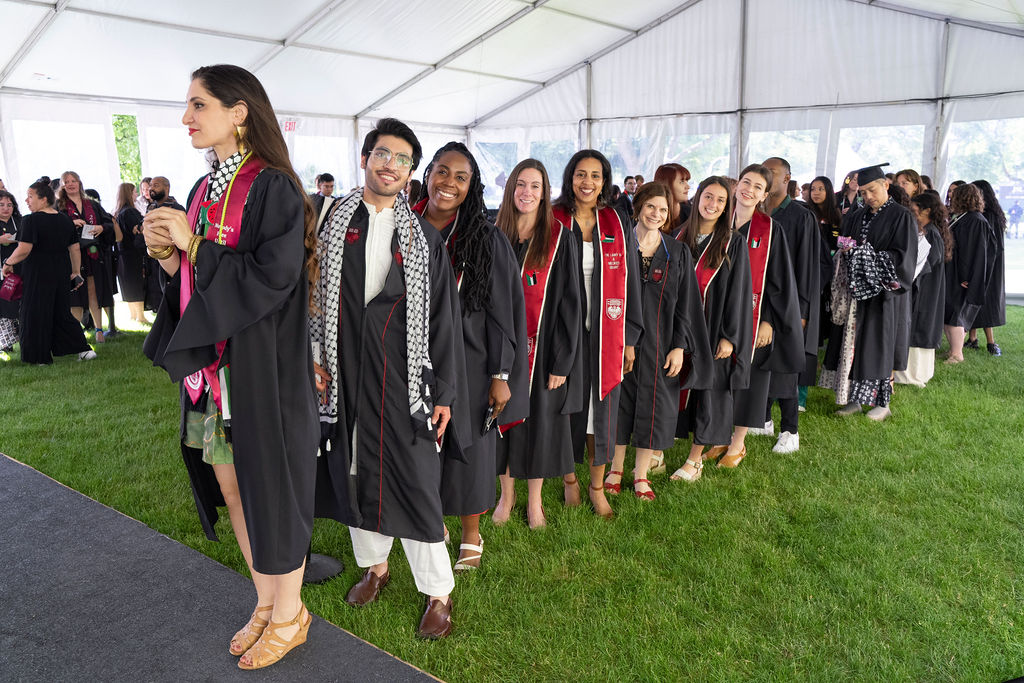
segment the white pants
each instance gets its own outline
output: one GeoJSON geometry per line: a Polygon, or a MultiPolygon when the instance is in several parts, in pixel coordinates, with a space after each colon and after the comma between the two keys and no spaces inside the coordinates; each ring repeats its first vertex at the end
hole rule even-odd
{"type": "Polygon", "coordinates": [[[934,376],[935,349],[927,349],[915,347],[909,347],[908,366],[905,371],[895,371],[894,378],[895,383],[914,385],[920,387],[925,387],[927,382],[934,376]]]}
{"type": "MultiPolygon", "coordinates": [[[[403,538],[401,541],[418,591],[429,596],[442,596],[450,594],[454,588],[455,584],[450,558],[443,542],[429,543],[403,538]]],[[[395,538],[370,531],[349,527],[353,550],[357,565],[362,568],[367,568],[387,561],[395,538]]]]}

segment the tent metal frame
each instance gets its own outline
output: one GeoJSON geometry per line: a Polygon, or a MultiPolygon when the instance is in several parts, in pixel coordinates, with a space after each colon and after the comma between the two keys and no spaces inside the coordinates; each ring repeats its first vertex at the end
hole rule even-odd
{"type": "MultiPolygon", "coordinates": [[[[0,71],[0,93],[47,96],[50,91],[6,88],[4,83],[61,14],[73,13],[192,33],[222,37],[268,45],[268,51],[250,65],[251,71],[262,68],[289,47],[423,66],[423,70],[355,114],[335,117],[318,113],[314,116],[329,118],[353,118],[356,123],[441,68],[506,81],[528,83],[534,87],[480,116],[464,127],[467,132],[514,106],[559,82],[581,69],[589,70],[594,62],[697,4],[703,0],[687,0],[641,28],[634,30],[617,23],[547,5],[549,0],[515,0],[524,5],[521,9],[433,64],[407,59],[341,49],[303,42],[299,39],[325,17],[342,7],[348,0],[327,0],[311,13],[286,38],[278,39],[222,31],[72,6],[69,0],[46,2],[42,0],[5,0],[14,3],[44,8],[48,11],[0,71]],[[599,51],[542,82],[505,75],[450,66],[452,61],[541,7],[547,10],[623,31],[627,34],[599,51]]],[[[945,23],[941,72],[943,79],[941,94],[945,94],[949,26],[953,25],[1024,38],[1024,29],[954,17],[882,0],[847,0],[857,4],[915,16],[945,23]]],[[[741,47],[739,126],[742,124],[746,40],[741,47]]],[[[114,98],[125,103],[171,105],[176,103],[114,98]]],[[[588,76],[587,121],[592,121],[590,80],[588,76]]],[[[90,100],[91,96],[64,94],[73,99],[90,100]]],[[[747,10],[746,0],[740,0],[745,23],[747,10]]]]}

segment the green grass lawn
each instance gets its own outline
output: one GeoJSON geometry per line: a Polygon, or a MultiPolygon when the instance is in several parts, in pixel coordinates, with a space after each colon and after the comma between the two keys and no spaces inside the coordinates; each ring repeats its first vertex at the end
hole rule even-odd
{"type": "MultiPolygon", "coordinates": [[[[530,533],[522,510],[502,529],[483,521],[486,550],[482,570],[456,580],[454,636],[440,643],[422,643],[412,636],[423,607],[398,543],[392,557],[392,582],[378,603],[362,611],[347,607],[343,596],[358,577],[345,528],[330,521],[316,522],[314,550],[342,557],[348,567],[340,578],[303,591],[313,612],[443,679],[452,681],[589,680],[840,680],[1001,681],[1024,672],[1024,592],[1019,573],[1024,564],[1024,415],[1024,308],[1008,309],[1009,326],[996,330],[1004,357],[966,350],[967,362],[951,368],[941,364],[927,389],[898,386],[891,420],[879,426],[863,417],[835,418],[831,393],[812,388],[807,413],[801,416],[801,451],[788,455],[773,455],[768,437],[749,437],[747,461],[736,471],[708,470],[695,486],[655,477],[656,502],[637,501],[628,490],[611,502],[618,516],[611,523],[594,517],[587,507],[563,509],[557,481],[544,487],[549,528],[530,533]]],[[[220,544],[208,542],[201,532],[176,442],[177,389],[140,354],[142,333],[132,333],[97,347],[100,357],[86,364],[62,358],[52,367],[26,367],[0,356],[0,403],[8,414],[0,440],[1,451],[241,572],[245,567],[225,516],[219,524],[220,544]]],[[[683,463],[686,447],[668,453],[669,472],[683,463]]],[[[458,520],[448,520],[454,540],[459,537],[458,520]]],[[[224,639],[242,624],[224,624],[224,639]]]]}

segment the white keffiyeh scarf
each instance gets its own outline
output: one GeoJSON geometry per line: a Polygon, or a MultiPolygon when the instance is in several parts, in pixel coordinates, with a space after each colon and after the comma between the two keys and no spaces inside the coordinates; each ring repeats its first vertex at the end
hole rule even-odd
{"type": "MultiPolygon", "coordinates": [[[[405,273],[407,330],[407,367],[410,414],[415,432],[428,431],[432,428],[433,403],[429,392],[433,377],[429,348],[430,277],[429,264],[429,247],[419,222],[403,198],[397,196],[394,207],[396,232],[405,273]]],[[[318,254],[320,266],[320,278],[313,290],[314,313],[310,315],[310,334],[312,343],[321,345],[321,357],[319,361],[332,379],[328,384],[327,403],[319,406],[321,422],[334,423],[338,422],[339,388],[339,359],[338,328],[343,259],[349,225],[363,198],[362,188],[358,188],[336,203],[322,225],[318,238],[318,254]]]]}

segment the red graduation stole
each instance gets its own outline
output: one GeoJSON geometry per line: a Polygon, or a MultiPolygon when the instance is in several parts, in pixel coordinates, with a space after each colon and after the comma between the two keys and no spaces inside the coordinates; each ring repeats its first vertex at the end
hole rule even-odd
{"type": "MultiPolygon", "coordinates": [[[[595,276],[599,273],[603,300],[599,304],[601,308],[599,323],[599,356],[598,375],[599,398],[603,400],[623,379],[623,358],[625,343],[625,324],[627,279],[626,236],[617,212],[611,206],[598,209],[593,238],[600,241],[599,257],[601,264],[595,264],[595,276]]],[[[571,225],[573,218],[563,207],[555,207],[553,211],[555,219],[564,224],[571,225]]]]}
{"type": "MultiPolygon", "coordinates": [[[[706,237],[707,243],[695,265],[695,272],[702,306],[705,310],[705,316],[707,320],[706,305],[706,295],[711,283],[721,270],[724,259],[715,267],[710,267],[706,260],[713,235],[706,237]]],[[[680,393],[680,400],[679,407],[681,411],[688,406],[689,389],[682,389],[680,393]]],[[[681,381],[688,375],[689,370],[684,360],[684,366],[683,370],[685,374],[681,374],[681,381]]],[[[682,233],[680,233],[679,238],[681,242],[682,233]]],[[[716,343],[712,339],[712,344],[716,343]]],[[[716,351],[713,346],[712,351],[716,351]]]]}
{"type": "MultiPolygon", "coordinates": [[[[261,160],[252,157],[250,152],[244,159],[219,200],[215,201],[205,199],[210,177],[204,177],[195,193],[186,215],[193,232],[217,243],[236,249],[239,241],[244,207],[253,182],[265,166],[261,160]]],[[[185,378],[184,382],[190,398],[195,404],[202,395],[204,380],[209,384],[216,405],[223,411],[221,388],[217,370],[227,342],[221,341],[216,344],[218,359],[207,367],[185,378]]],[[[180,310],[183,315],[194,291],[195,283],[194,268],[182,251],[181,262],[180,310]]]]}
{"type": "Polygon", "coordinates": [[[767,267],[773,234],[772,225],[772,219],[766,214],[759,211],[755,211],[749,224],[748,237],[748,248],[753,290],[753,334],[752,339],[756,340],[757,330],[759,325],[767,267]]]}
{"type": "MultiPolygon", "coordinates": [[[[66,212],[72,219],[79,219],[84,220],[87,225],[98,225],[99,223],[92,202],[86,197],[82,196],[82,209],[81,214],[78,210],[73,201],[67,201],[66,212]]],[[[87,255],[94,260],[98,260],[99,256],[99,247],[94,243],[90,243],[86,250],[87,255]]]]}
{"type": "MultiPolygon", "coordinates": [[[[527,271],[525,263],[521,269],[521,278],[525,302],[527,347],[528,355],[528,389],[532,394],[536,350],[545,302],[547,298],[550,269],[561,242],[563,230],[560,223],[554,238],[549,240],[549,246],[545,263],[540,268],[527,271]]],[[[515,422],[499,425],[502,435],[509,429],[525,421],[521,420],[515,422]]]]}

